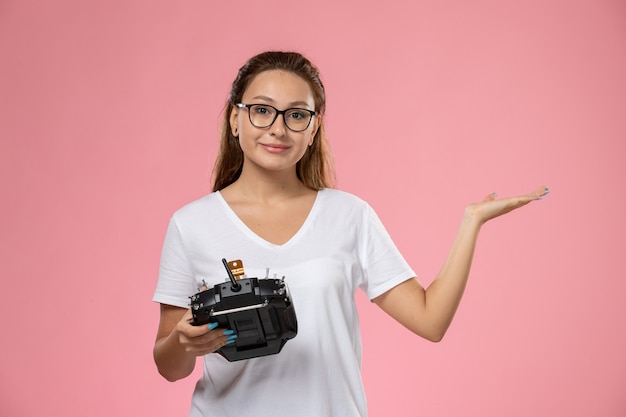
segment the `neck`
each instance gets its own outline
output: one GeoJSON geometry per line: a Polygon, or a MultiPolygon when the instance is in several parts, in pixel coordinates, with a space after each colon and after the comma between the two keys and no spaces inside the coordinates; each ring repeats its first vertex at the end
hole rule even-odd
{"type": "Polygon", "coordinates": [[[248,169],[244,168],[239,178],[229,187],[243,198],[261,201],[266,201],[279,199],[296,196],[311,191],[296,177],[295,170],[288,172],[276,172],[256,170],[252,172],[248,169]]]}

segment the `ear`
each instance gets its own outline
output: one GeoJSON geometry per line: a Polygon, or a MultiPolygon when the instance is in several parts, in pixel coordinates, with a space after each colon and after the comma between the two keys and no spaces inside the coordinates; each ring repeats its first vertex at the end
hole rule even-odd
{"type": "Polygon", "coordinates": [[[308,145],[311,146],[312,146],[315,136],[321,124],[321,116],[314,116],[314,121],[313,130],[312,130],[308,145]]]}
{"type": "Polygon", "coordinates": [[[229,120],[230,124],[231,132],[234,137],[238,137],[238,118],[239,110],[237,107],[233,106],[230,114],[230,118],[229,120]]]}

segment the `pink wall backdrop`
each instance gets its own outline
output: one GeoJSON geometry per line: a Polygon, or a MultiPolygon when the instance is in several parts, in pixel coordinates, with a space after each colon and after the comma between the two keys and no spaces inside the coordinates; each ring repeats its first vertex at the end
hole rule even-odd
{"type": "Polygon", "coordinates": [[[464,1],[324,1],[304,3],[270,0],[262,2],[164,1],[0,0],[0,240],[2,343],[0,358],[0,415],[86,417],[137,416],[185,416],[195,378],[171,384],[158,376],[151,357],[159,307],[150,301],[157,275],[161,244],[169,216],[181,205],[208,192],[221,110],[236,70],[252,54],[268,49],[294,49],[306,53],[321,69],[328,93],[328,129],[336,159],[340,188],[357,194],[373,204],[400,248],[426,284],[432,280],[447,253],[465,205],[495,190],[501,195],[522,193],[546,183],[552,191],[548,198],[487,225],[482,232],[469,288],[445,341],[433,345],[407,333],[359,295],[364,337],[364,376],[372,417],[626,416],[626,274],[624,269],[626,120],[626,3],[620,0],[464,1]]]}

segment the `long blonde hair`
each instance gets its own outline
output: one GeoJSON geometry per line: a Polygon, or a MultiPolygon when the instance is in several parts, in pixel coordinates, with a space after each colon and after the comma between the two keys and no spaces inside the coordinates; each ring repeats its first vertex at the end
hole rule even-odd
{"type": "Polygon", "coordinates": [[[324,128],[323,117],[325,109],[325,91],[317,69],[309,60],[299,53],[291,52],[267,51],[254,56],[241,67],[236,78],[233,82],[229,98],[225,106],[221,132],[220,146],[213,171],[213,191],[221,190],[236,181],[241,174],[243,163],[243,154],[237,138],[232,135],[230,124],[230,115],[234,106],[241,101],[245,91],[255,76],[262,72],[272,70],[282,70],[291,72],[305,80],[309,85],[313,93],[315,104],[315,110],[321,119],[319,127],[314,137],[313,143],[296,166],[296,175],[304,185],[315,190],[332,187],[334,183],[334,173],[331,153],[324,128]]]}

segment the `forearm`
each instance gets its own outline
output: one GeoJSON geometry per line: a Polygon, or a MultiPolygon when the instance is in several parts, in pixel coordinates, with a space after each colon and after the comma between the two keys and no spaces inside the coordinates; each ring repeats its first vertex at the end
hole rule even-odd
{"type": "Polygon", "coordinates": [[[440,271],[429,287],[425,290],[424,303],[425,313],[428,317],[431,329],[434,334],[434,339],[440,339],[444,335],[452,321],[463,295],[469,276],[477,240],[482,222],[469,206],[465,213],[457,234],[446,259],[440,271]]]}
{"type": "Polygon", "coordinates": [[[176,330],[173,330],[169,335],[158,340],[155,343],[153,354],[159,372],[163,377],[169,381],[174,381],[185,378],[191,374],[195,366],[196,360],[196,356],[185,349],[179,342],[176,330]]]}

